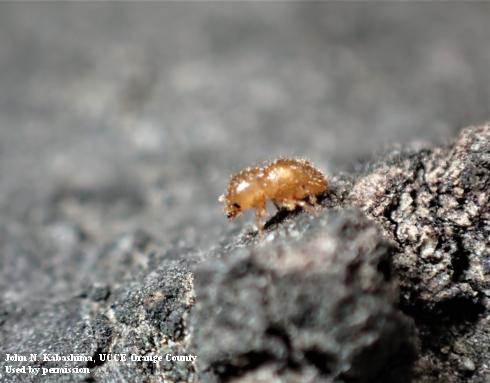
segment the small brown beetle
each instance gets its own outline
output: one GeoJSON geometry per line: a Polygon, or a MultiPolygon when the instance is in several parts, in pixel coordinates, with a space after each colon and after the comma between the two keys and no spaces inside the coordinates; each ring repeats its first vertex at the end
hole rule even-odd
{"type": "Polygon", "coordinates": [[[285,208],[291,211],[299,206],[311,212],[317,204],[317,196],[327,190],[328,184],[324,175],[306,160],[281,158],[267,164],[263,167],[248,167],[231,177],[227,189],[226,194],[219,197],[219,201],[224,203],[224,213],[231,220],[247,209],[254,208],[256,213],[256,222],[259,234],[263,236],[263,227],[262,220],[267,215],[266,200],[270,199],[277,208],[285,208]]]}

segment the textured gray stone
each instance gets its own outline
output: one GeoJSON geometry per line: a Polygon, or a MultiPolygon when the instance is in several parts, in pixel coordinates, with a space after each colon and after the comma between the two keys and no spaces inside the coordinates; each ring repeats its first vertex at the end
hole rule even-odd
{"type": "Polygon", "coordinates": [[[349,196],[349,202],[359,207],[369,216],[382,225],[386,237],[392,240],[398,248],[398,253],[394,258],[394,264],[401,278],[405,301],[432,310],[439,304],[439,309],[455,300],[483,305],[484,299],[490,297],[489,265],[490,261],[490,197],[489,193],[490,173],[490,125],[464,129],[455,143],[450,147],[419,151],[392,153],[381,162],[370,167],[369,174],[357,180],[349,196]]]}
{"type": "MultiPolygon", "coordinates": [[[[95,356],[90,378],[53,374],[43,381],[134,382],[187,382],[203,380],[192,364],[166,362],[124,364],[96,359],[99,352],[133,352],[140,355],[191,352],[189,313],[194,304],[193,267],[203,262],[227,265],[215,275],[234,270],[226,261],[248,256],[254,267],[275,273],[274,252],[278,245],[292,251],[311,249],[308,238],[324,233],[335,240],[337,233],[331,223],[350,217],[343,210],[355,207],[372,220],[383,237],[368,237],[376,243],[390,242],[393,275],[386,285],[374,279],[375,293],[358,289],[354,296],[372,296],[375,302],[365,308],[370,316],[385,315],[394,326],[406,323],[398,309],[414,320],[420,342],[414,369],[414,382],[488,382],[490,354],[488,280],[488,126],[466,129],[453,144],[446,142],[465,125],[489,119],[488,54],[490,3],[351,3],[327,2],[243,3],[47,4],[0,2],[0,276],[0,352],[78,352],[95,356]],[[269,246],[258,246],[249,216],[228,224],[216,200],[231,172],[282,155],[306,156],[327,173],[332,188],[322,202],[330,211],[311,219],[300,213],[281,212],[268,222],[269,246]],[[381,156],[372,153],[396,141],[401,149],[387,149],[381,156]],[[399,304],[389,287],[400,281],[399,304]],[[270,263],[251,254],[267,251],[270,263]],[[314,223],[328,222],[326,227],[315,227],[314,223]]],[[[258,346],[274,351],[271,361],[230,380],[235,382],[326,381],[333,378],[302,356],[308,332],[303,331],[291,349],[301,369],[293,370],[288,362],[279,378],[276,367],[284,361],[279,337],[266,336],[258,346]]],[[[331,302],[324,296],[312,311],[327,315],[341,292],[333,291],[331,302]]],[[[318,283],[307,270],[293,282],[309,291],[318,283]]],[[[394,351],[392,356],[402,364],[386,370],[409,370],[412,359],[394,351]]],[[[380,364],[401,338],[373,352],[380,364]]],[[[380,365],[359,363],[351,370],[375,374],[380,365]]],[[[277,315],[280,304],[264,308],[264,322],[277,315]]],[[[271,284],[264,288],[272,297],[283,285],[271,284]]],[[[387,339],[382,328],[369,330],[379,339],[387,339]]],[[[362,224],[357,235],[371,227],[355,214],[362,224]]],[[[27,377],[0,377],[0,381],[18,381],[27,377]]],[[[318,339],[327,339],[330,333],[318,330],[318,339]]],[[[245,290],[243,299],[254,301],[254,295],[245,290]]],[[[325,286],[339,286],[334,276],[325,286]]],[[[351,351],[343,350],[344,360],[350,360],[351,351]]],[[[290,315],[304,306],[288,307],[290,315]]],[[[194,347],[210,346],[207,339],[194,347]]],[[[364,263],[359,271],[373,269],[364,263]]]]}
{"type": "MultiPolygon", "coordinates": [[[[315,216],[299,211],[281,211],[266,224],[266,237],[262,242],[255,231],[229,232],[228,237],[205,252],[177,243],[164,245],[142,230],[118,236],[106,245],[92,248],[95,282],[61,295],[57,301],[3,299],[0,308],[0,336],[3,353],[78,353],[94,357],[92,361],[70,365],[90,368],[91,376],[51,375],[48,381],[153,382],[229,381],[238,382],[293,382],[304,379],[321,382],[417,381],[484,382],[490,377],[487,364],[490,347],[487,259],[488,243],[488,174],[489,124],[464,129],[454,143],[442,148],[392,151],[366,166],[363,172],[330,177],[331,189],[322,199],[323,210],[315,216]],[[197,363],[101,361],[99,353],[122,353],[142,355],[198,354],[197,363]],[[101,283],[104,271],[113,273],[101,283]]],[[[57,250],[63,246],[71,255],[78,245],[86,249],[84,236],[57,237],[57,250]]],[[[44,367],[68,366],[61,362],[45,362],[44,367]]],[[[25,381],[23,375],[12,375],[10,381],[25,381]]]]}
{"type": "Polygon", "coordinates": [[[347,211],[340,213],[330,212],[316,218],[302,216],[286,223],[268,235],[265,243],[231,250],[224,255],[200,264],[195,272],[196,305],[191,323],[193,344],[198,355],[199,372],[205,374],[203,381],[224,381],[231,378],[250,380],[262,370],[273,369],[278,381],[293,381],[303,373],[316,381],[328,381],[339,378],[354,382],[385,381],[409,381],[410,362],[413,358],[414,336],[410,321],[396,310],[397,291],[392,279],[390,260],[390,248],[381,238],[375,227],[359,214],[347,211]],[[385,365],[399,365],[387,373],[385,365]]]}
{"type": "Polygon", "coordinates": [[[488,267],[490,254],[490,124],[465,128],[451,146],[417,151],[403,151],[393,152],[368,168],[365,175],[356,180],[346,202],[359,207],[381,227],[385,236],[395,247],[393,258],[394,270],[400,279],[401,293],[401,304],[405,312],[414,317],[418,325],[422,342],[422,356],[417,369],[421,381],[431,381],[436,376],[445,381],[487,381],[490,371],[486,360],[490,346],[488,324],[489,315],[490,271],[488,267]],[[449,361],[438,350],[454,344],[458,354],[449,361]]]}

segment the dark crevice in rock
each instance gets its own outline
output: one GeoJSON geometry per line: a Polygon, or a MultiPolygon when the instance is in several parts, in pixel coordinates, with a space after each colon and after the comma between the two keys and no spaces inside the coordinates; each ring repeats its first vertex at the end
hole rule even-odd
{"type": "Polygon", "coordinates": [[[386,257],[383,259],[381,259],[377,266],[377,270],[382,274],[385,281],[390,281],[392,278],[392,268],[391,261],[386,257]]]}
{"type": "Polygon", "coordinates": [[[485,311],[485,306],[478,297],[456,297],[454,298],[443,302],[438,305],[435,312],[436,316],[450,323],[467,322],[475,322],[485,311]]]}
{"type": "Polygon", "coordinates": [[[254,352],[249,352],[236,357],[233,362],[230,361],[222,363],[216,363],[211,365],[211,369],[219,378],[221,382],[226,382],[234,378],[244,375],[249,372],[257,369],[261,366],[275,360],[274,356],[268,352],[252,351],[254,352]]]}
{"type": "Polygon", "coordinates": [[[285,328],[280,325],[276,325],[272,324],[265,332],[265,336],[278,339],[284,346],[285,350],[287,350],[287,360],[284,365],[284,368],[295,369],[300,369],[300,364],[294,359],[293,354],[293,347],[292,342],[290,336],[285,328]]]}
{"type": "Polygon", "coordinates": [[[362,265],[362,264],[359,260],[352,262],[347,266],[345,278],[345,283],[346,285],[350,285],[355,282],[357,277],[358,277],[358,271],[362,265]]]}
{"type": "Polygon", "coordinates": [[[92,361],[87,362],[87,367],[90,369],[92,369],[96,367],[102,366],[107,360],[101,360],[100,355],[101,354],[105,352],[101,349],[103,348],[97,348],[97,349],[92,356],[92,361]]]}
{"type": "Polygon", "coordinates": [[[479,297],[456,297],[442,302],[429,309],[422,304],[418,304],[415,302],[409,306],[403,305],[400,307],[404,313],[413,318],[417,323],[429,326],[437,326],[435,327],[449,326],[462,323],[469,323],[477,321],[485,311],[484,305],[479,297]]]}
{"type": "Polygon", "coordinates": [[[304,352],[304,356],[307,361],[311,364],[316,367],[319,372],[323,375],[331,374],[333,370],[331,366],[337,362],[336,357],[333,355],[322,351],[318,349],[309,349],[304,352]]]}
{"type": "Polygon", "coordinates": [[[383,214],[384,218],[393,226],[392,232],[393,231],[396,242],[400,245],[401,245],[401,241],[399,239],[396,234],[398,229],[398,223],[392,216],[393,212],[394,212],[398,209],[399,203],[399,197],[396,197],[396,196],[391,199],[389,204],[385,210],[384,209],[383,214]]]}
{"type": "Polygon", "coordinates": [[[289,335],[285,329],[278,325],[271,325],[265,332],[266,336],[274,337],[280,340],[285,346],[288,351],[290,351],[292,347],[291,344],[290,336],[289,335]]]}
{"type": "Polygon", "coordinates": [[[451,263],[453,270],[452,281],[459,282],[463,280],[465,271],[468,270],[470,264],[469,261],[469,252],[465,250],[462,240],[459,235],[456,239],[457,251],[451,256],[451,263]]]}

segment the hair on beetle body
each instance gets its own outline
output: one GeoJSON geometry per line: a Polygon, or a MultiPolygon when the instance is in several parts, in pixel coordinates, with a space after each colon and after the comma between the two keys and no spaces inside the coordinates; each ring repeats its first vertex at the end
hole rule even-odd
{"type": "Polygon", "coordinates": [[[231,176],[225,194],[219,197],[219,202],[224,203],[224,213],[230,220],[240,215],[243,211],[251,208],[255,210],[256,222],[259,233],[263,237],[263,219],[267,216],[266,201],[270,199],[277,208],[285,208],[291,211],[299,207],[312,212],[317,205],[317,196],[324,193],[328,188],[328,183],[322,172],[314,167],[310,162],[304,159],[297,159],[281,157],[260,167],[248,167],[231,176]]]}

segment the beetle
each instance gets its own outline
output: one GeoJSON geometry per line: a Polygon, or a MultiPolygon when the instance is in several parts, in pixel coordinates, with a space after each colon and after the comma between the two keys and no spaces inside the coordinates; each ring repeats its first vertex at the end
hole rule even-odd
{"type": "Polygon", "coordinates": [[[304,159],[280,158],[261,167],[248,167],[233,175],[230,180],[225,193],[219,197],[219,201],[224,203],[224,212],[228,219],[232,220],[249,208],[255,209],[256,223],[259,234],[263,237],[263,219],[267,215],[266,204],[267,199],[271,200],[278,209],[285,208],[290,211],[294,210],[299,207],[311,212],[317,205],[317,197],[328,190],[328,181],[321,171],[316,168],[308,161],[304,159]]]}

